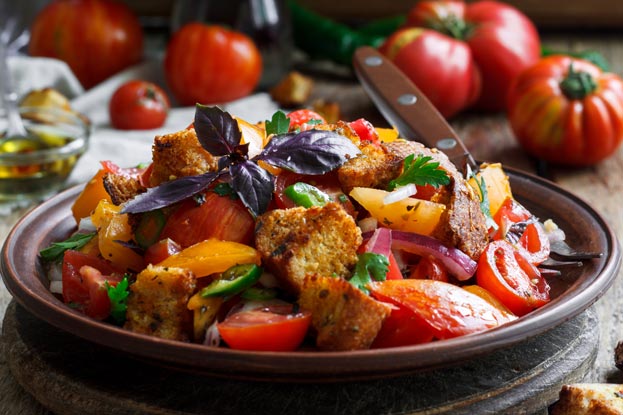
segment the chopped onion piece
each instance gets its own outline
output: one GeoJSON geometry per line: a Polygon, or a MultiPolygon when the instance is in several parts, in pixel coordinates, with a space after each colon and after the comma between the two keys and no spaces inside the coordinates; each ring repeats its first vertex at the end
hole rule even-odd
{"type": "Polygon", "coordinates": [[[218,329],[217,324],[217,320],[216,320],[207,328],[203,344],[208,346],[217,347],[220,345],[221,338],[218,329]]]}
{"type": "Polygon", "coordinates": [[[563,241],[567,238],[563,230],[559,228],[557,224],[551,219],[547,219],[543,224],[544,229],[548,238],[551,243],[559,241],[563,241]]]}
{"type": "Polygon", "coordinates": [[[49,280],[52,281],[62,281],[62,263],[59,263],[55,262],[50,264],[47,275],[49,280]]]}
{"type": "Polygon", "coordinates": [[[417,188],[415,184],[409,182],[409,184],[397,188],[393,191],[389,193],[384,197],[383,202],[385,205],[394,203],[415,195],[417,192],[417,188]]]}
{"type": "Polygon", "coordinates": [[[366,243],[366,251],[384,255],[388,258],[391,254],[392,240],[392,232],[390,229],[381,227],[376,229],[366,243]]]}
{"type": "Polygon", "coordinates": [[[63,290],[63,285],[62,281],[56,280],[50,282],[50,286],[49,288],[52,293],[58,294],[62,294],[63,290]]]}
{"type": "Polygon", "coordinates": [[[371,232],[375,230],[378,226],[378,221],[376,218],[372,217],[368,217],[363,219],[358,222],[358,225],[362,232],[362,233],[371,232]]]}
{"type": "Polygon", "coordinates": [[[280,284],[276,277],[271,273],[264,271],[261,276],[259,280],[259,283],[263,286],[267,288],[279,288],[280,284]]]}
{"type": "Polygon", "coordinates": [[[427,236],[407,232],[392,230],[392,248],[399,249],[419,255],[431,255],[442,262],[447,269],[449,273],[461,281],[465,281],[473,276],[477,267],[477,263],[466,254],[457,248],[451,247],[447,247],[437,240],[427,236]]]}
{"type": "Polygon", "coordinates": [[[98,231],[96,227],[93,223],[90,217],[85,217],[80,220],[78,227],[78,232],[83,233],[90,233],[98,231]]]}

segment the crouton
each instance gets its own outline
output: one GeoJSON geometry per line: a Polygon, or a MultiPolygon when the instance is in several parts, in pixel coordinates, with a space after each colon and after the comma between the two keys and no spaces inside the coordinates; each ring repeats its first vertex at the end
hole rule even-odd
{"type": "Polygon", "coordinates": [[[137,275],[136,282],[131,285],[127,305],[126,321],[124,328],[134,332],[150,335],[162,338],[184,341],[189,341],[191,330],[192,316],[187,308],[188,301],[195,290],[196,284],[195,278],[191,271],[181,268],[149,266],[137,275]]]}
{"type": "Polygon", "coordinates": [[[343,190],[347,195],[355,187],[368,187],[386,189],[390,181],[395,178],[401,173],[402,167],[402,158],[387,152],[384,148],[371,143],[359,145],[362,153],[356,157],[349,160],[338,169],[338,178],[343,190]]]}
{"type": "Polygon", "coordinates": [[[442,215],[438,225],[432,235],[446,245],[456,247],[476,261],[488,243],[488,237],[485,217],[480,207],[480,199],[447,156],[436,149],[430,149],[419,143],[410,141],[398,140],[387,145],[389,152],[403,159],[410,154],[429,156],[435,161],[439,162],[441,168],[447,172],[452,182],[447,187],[447,191],[440,193],[433,201],[446,204],[447,208],[442,215]]]}
{"type": "Polygon", "coordinates": [[[272,98],[280,105],[286,107],[294,107],[303,105],[309,97],[313,88],[314,81],[309,77],[302,74],[296,71],[292,71],[283,79],[269,91],[272,98]]]}
{"type": "Polygon", "coordinates": [[[300,308],[312,312],[312,325],[317,332],[316,344],[319,349],[339,351],[365,349],[369,348],[381,328],[383,322],[391,311],[391,307],[368,296],[345,280],[340,278],[312,275],[305,278],[299,300],[300,308]]]}
{"type": "Polygon", "coordinates": [[[217,159],[213,156],[201,146],[196,135],[195,130],[191,128],[174,133],[161,136],[156,136],[152,148],[153,170],[150,177],[150,186],[156,186],[163,182],[175,179],[181,177],[197,175],[210,171],[214,171],[217,167],[217,159]]]}
{"type": "Polygon", "coordinates": [[[577,384],[563,385],[559,395],[559,401],[552,406],[550,413],[554,415],[618,415],[623,414],[623,385],[619,384],[586,384],[577,384]]]}
{"type": "Polygon", "coordinates": [[[270,211],[260,216],[256,227],[255,244],[264,264],[279,280],[286,289],[295,294],[299,293],[306,275],[310,274],[333,275],[345,277],[350,275],[350,269],[356,264],[357,258],[356,252],[362,241],[361,232],[354,220],[338,203],[332,202],[322,207],[282,209],[270,211]]]}
{"type": "Polygon", "coordinates": [[[119,205],[133,198],[137,195],[144,192],[146,188],[142,186],[138,178],[131,177],[126,175],[106,173],[103,178],[103,184],[106,191],[109,195],[113,204],[119,205]]]}

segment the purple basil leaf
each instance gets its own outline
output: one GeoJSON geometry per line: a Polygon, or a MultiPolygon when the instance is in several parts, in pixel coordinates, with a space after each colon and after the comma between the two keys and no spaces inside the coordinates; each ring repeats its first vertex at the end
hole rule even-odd
{"type": "Polygon", "coordinates": [[[258,216],[266,211],[272,198],[274,187],[274,178],[270,173],[253,162],[249,161],[244,161],[230,166],[230,173],[232,180],[230,184],[236,192],[246,207],[251,211],[254,216],[258,216]]]}
{"type": "Polygon", "coordinates": [[[147,191],[126,202],[121,212],[124,213],[138,213],[145,212],[164,207],[195,195],[205,189],[224,172],[210,172],[195,176],[189,176],[180,178],[166,182],[156,187],[148,189],[147,191]]]}
{"type": "Polygon", "coordinates": [[[204,149],[213,155],[218,156],[223,156],[234,152],[241,139],[241,133],[237,121],[228,113],[215,106],[211,107],[197,104],[195,114],[194,127],[199,141],[204,149]]]}
{"type": "Polygon", "coordinates": [[[262,152],[256,158],[274,166],[287,169],[302,174],[324,174],[340,166],[350,158],[357,156],[360,152],[359,148],[347,138],[334,132],[314,129],[303,132],[287,134],[273,137],[262,152]]]}

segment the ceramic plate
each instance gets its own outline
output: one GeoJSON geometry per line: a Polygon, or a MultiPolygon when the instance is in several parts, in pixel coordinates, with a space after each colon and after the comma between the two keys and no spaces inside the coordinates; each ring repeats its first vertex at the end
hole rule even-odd
{"type": "Polygon", "coordinates": [[[18,302],[39,318],[59,328],[91,341],[168,367],[219,376],[260,380],[339,381],[397,376],[456,364],[476,356],[510,346],[554,327],[582,312],[604,294],[617,275],[621,260],[620,247],[612,231],[599,214],[582,200],[552,183],[529,174],[507,169],[515,197],[542,220],[552,218],[566,233],[568,242],[577,249],[604,252],[601,258],[585,262],[583,267],[566,270],[561,277],[550,278],[552,301],[545,306],[511,323],[483,333],[420,345],[396,348],[346,352],[328,352],[302,351],[282,353],[237,351],[166,340],[133,333],[89,318],[73,310],[49,292],[47,279],[38,257],[38,251],[53,241],[65,239],[76,227],[69,209],[82,187],[69,189],[32,210],[16,224],[5,242],[1,259],[2,275],[6,285],[18,302]]]}

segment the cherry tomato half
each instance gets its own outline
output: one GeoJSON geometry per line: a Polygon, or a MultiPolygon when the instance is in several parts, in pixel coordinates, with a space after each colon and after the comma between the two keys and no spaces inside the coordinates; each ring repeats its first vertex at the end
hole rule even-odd
{"type": "Polygon", "coordinates": [[[505,240],[491,242],[479,258],[477,272],[477,283],[490,292],[515,314],[519,316],[525,315],[531,311],[544,305],[549,301],[549,286],[536,267],[530,263],[523,254],[505,240]]]}
{"type": "Polygon", "coordinates": [[[315,124],[313,123],[318,123],[325,124],[326,121],[321,115],[314,111],[306,109],[301,109],[290,112],[287,116],[290,120],[290,131],[294,130],[298,128],[301,130],[305,130],[313,128],[315,124]]]}
{"type": "Polygon", "coordinates": [[[311,321],[311,313],[303,311],[292,313],[292,306],[286,305],[277,305],[246,311],[239,312],[231,315],[222,322],[217,324],[220,335],[230,348],[241,350],[270,351],[292,351],[298,348],[305,337],[311,321]]]}
{"type": "Polygon", "coordinates": [[[157,128],[163,125],[166,119],[170,105],[169,100],[165,92],[158,86],[150,82],[138,80],[131,80],[120,86],[114,93],[109,104],[110,121],[113,126],[118,129],[127,130],[135,129],[140,130],[157,128]]]}

